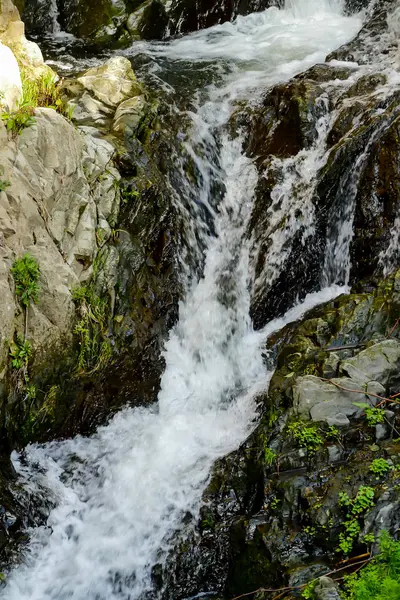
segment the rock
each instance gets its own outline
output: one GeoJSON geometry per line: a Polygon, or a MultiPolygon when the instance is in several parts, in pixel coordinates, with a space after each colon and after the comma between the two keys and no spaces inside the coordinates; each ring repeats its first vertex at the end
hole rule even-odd
{"type": "Polygon", "coordinates": [[[140,124],[147,112],[148,108],[147,102],[143,96],[137,96],[121,102],[117,108],[112,126],[112,131],[118,134],[128,131],[130,135],[136,135],[138,132],[140,124]]]}
{"type": "Polygon", "coordinates": [[[62,29],[78,37],[91,40],[100,45],[118,45],[120,39],[123,39],[123,26],[127,18],[126,3],[122,0],[99,0],[97,3],[90,0],[62,0],[58,3],[59,13],[59,22],[62,29]]]}
{"type": "Polygon", "coordinates": [[[11,112],[17,109],[22,93],[22,85],[18,63],[12,51],[0,42],[0,109],[11,112]]]}
{"type": "Polygon", "coordinates": [[[325,421],[330,425],[347,426],[349,423],[348,417],[354,417],[361,414],[362,410],[353,403],[356,402],[363,402],[367,397],[373,406],[378,400],[372,396],[368,396],[368,391],[375,393],[384,391],[381,385],[371,381],[365,394],[357,395],[339,388],[334,385],[335,384],[349,390],[359,389],[360,385],[358,382],[348,378],[341,378],[333,379],[331,383],[325,382],[314,376],[305,376],[303,377],[298,377],[293,386],[293,403],[294,409],[299,416],[303,418],[310,418],[314,421],[325,421]]]}
{"type": "Polygon", "coordinates": [[[125,100],[141,93],[141,88],[134,75],[129,59],[118,56],[108,60],[107,62],[100,66],[89,69],[85,74],[78,78],[78,82],[87,90],[100,102],[105,105],[115,108],[125,100]]]}
{"type": "Polygon", "coordinates": [[[110,59],[100,66],[90,69],[77,79],[66,82],[64,86],[64,90],[70,106],[73,110],[74,121],[83,126],[93,126],[105,132],[112,128],[115,135],[124,133],[126,126],[130,131],[132,136],[136,135],[138,126],[142,118],[147,112],[147,103],[143,88],[138,82],[133,71],[129,59],[117,56],[110,59]]]}
{"type": "Polygon", "coordinates": [[[333,580],[328,577],[324,576],[319,579],[317,584],[314,589],[316,600],[340,600],[340,597],[337,585],[333,580]]]}
{"type": "MultiPolygon", "coordinates": [[[[353,358],[348,359],[342,362],[340,366],[340,373],[348,375],[357,381],[362,385],[372,380],[377,381],[382,385],[381,392],[374,392],[384,394],[386,388],[397,387],[400,383],[400,377],[399,373],[400,365],[400,344],[397,340],[389,339],[369,347],[359,353],[353,358]]],[[[368,388],[370,392],[373,388],[368,388]]]]}

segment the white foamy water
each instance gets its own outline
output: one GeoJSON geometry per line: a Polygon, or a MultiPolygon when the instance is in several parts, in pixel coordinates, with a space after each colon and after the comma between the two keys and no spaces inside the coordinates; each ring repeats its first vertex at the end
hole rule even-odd
{"type": "Polygon", "coordinates": [[[207,249],[203,276],[188,289],[186,299],[180,306],[179,322],[171,333],[164,352],[166,366],[157,403],[153,408],[124,410],[93,436],[27,448],[28,464],[16,462],[26,487],[51,498],[55,504],[48,517],[47,527],[35,529],[23,564],[10,574],[7,585],[0,593],[2,600],[135,600],[152,589],[151,569],[158,562],[162,562],[186,514],[198,515],[202,493],[214,461],[239,446],[254,427],[256,417],[255,394],[268,385],[270,374],[265,371],[260,351],[267,335],[300,316],[306,310],[339,294],[344,288],[333,287],[312,295],[282,318],[269,324],[263,332],[254,332],[249,316],[250,284],[249,245],[245,233],[252,206],[257,173],[252,161],[243,155],[240,138],[233,140],[223,131],[236,97],[251,97],[255,87],[285,79],[324,57],[326,53],[350,38],[360,26],[359,19],[341,17],[339,4],[325,0],[291,0],[290,7],[282,11],[273,9],[163,45],[140,45],[142,50],[169,60],[230,61],[232,69],[219,88],[211,86],[205,93],[206,99],[193,116],[192,147],[212,148],[218,159],[196,156],[203,180],[202,203],[208,204],[214,217],[215,236],[202,238],[207,249]],[[210,172],[225,184],[225,196],[216,210],[210,197],[210,172]],[[218,131],[219,145],[214,141],[218,131]]]}

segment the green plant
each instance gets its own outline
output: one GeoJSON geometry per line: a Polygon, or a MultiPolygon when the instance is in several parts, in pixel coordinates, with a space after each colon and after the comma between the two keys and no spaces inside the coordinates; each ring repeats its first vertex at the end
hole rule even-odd
{"type": "Polygon", "coordinates": [[[74,289],[72,293],[72,298],[76,306],[76,309],[80,319],[74,329],[74,333],[78,340],[79,346],[79,351],[77,365],[78,372],[90,374],[94,372],[109,362],[112,354],[112,347],[106,331],[107,309],[108,305],[107,300],[99,297],[94,290],[92,286],[81,286],[74,289]]]}
{"type": "Polygon", "coordinates": [[[32,347],[29,341],[17,336],[16,341],[11,344],[10,349],[11,363],[13,368],[18,369],[27,368],[30,359],[32,355],[32,347]]]}
{"type": "Polygon", "coordinates": [[[378,459],[373,460],[369,468],[370,471],[378,477],[381,477],[387,473],[392,468],[388,462],[388,461],[382,458],[378,458],[378,459]]]}
{"type": "Polygon", "coordinates": [[[310,581],[305,587],[302,592],[302,597],[306,600],[314,600],[315,596],[315,588],[318,582],[318,578],[314,580],[310,581]]]}
{"type": "Polygon", "coordinates": [[[270,505],[271,510],[276,510],[279,506],[281,502],[281,500],[275,497],[271,500],[269,507],[270,505]]]}
{"type": "Polygon", "coordinates": [[[329,439],[334,440],[338,440],[340,437],[340,432],[338,428],[336,426],[332,425],[330,426],[329,426],[327,431],[326,433],[326,437],[329,439]]]}
{"type": "Polygon", "coordinates": [[[343,600],[399,600],[400,596],[400,542],[392,540],[387,532],[382,532],[379,543],[380,551],[370,564],[359,573],[351,575],[345,578],[345,590],[342,595],[343,600]]]}
{"type": "Polygon", "coordinates": [[[6,180],[1,180],[0,178],[0,192],[2,192],[6,190],[11,184],[10,182],[6,180]]]}
{"type": "Polygon", "coordinates": [[[310,455],[314,454],[318,448],[322,446],[324,441],[321,434],[319,427],[315,424],[306,423],[301,421],[297,421],[288,425],[288,431],[300,447],[305,448],[310,455]]]}
{"type": "Polygon", "coordinates": [[[372,407],[366,403],[362,402],[354,402],[353,404],[358,407],[364,409],[365,416],[368,425],[372,427],[380,423],[384,423],[384,409],[375,407],[372,407]]]}
{"type": "Polygon", "coordinates": [[[339,495],[339,505],[347,509],[346,519],[342,524],[344,531],[339,534],[339,549],[345,554],[350,553],[353,547],[354,542],[360,531],[360,525],[358,521],[358,518],[374,505],[374,488],[367,486],[361,486],[359,489],[355,498],[351,499],[346,492],[341,492],[339,495]]]}
{"type": "Polygon", "coordinates": [[[15,294],[23,306],[27,307],[32,302],[37,303],[39,299],[39,287],[38,283],[40,275],[40,269],[38,261],[34,257],[29,254],[25,254],[21,258],[17,258],[14,262],[11,268],[11,272],[15,282],[15,294]]]}
{"type": "Polygon", "coordinates": [[[15,112],[9,113],[2,113],[1,118],[5,124],[7,131],[11,132],[15,135],[20,135],[25,128],[34,125],[36,121],[33,115],[34,112],[32,107],[24,106],[20,106],[15,112]]]}
{"type": "Polygon", "coordinates": [[[375,535],[371,533],[369,534],[364,535],[363,540],[364,543],[368,545],[371,544],[373,544],[375,541],[375,535]]]}
{"type": "Polygon", "coordinates": [[[61,82],[56,74],[50,69],[43,71],[39,77],[33,77],[31,72],[21,69],[22,91],[22,96],[21,107],[32,107],[30,108],[43,107],[51,108],[71,120],[74,109],[64,102],[61,96],[61,82]]]}
{"type": "Polygon", "coordinates": [[[277,456],[276,454],[271,448],[267,447],[265,449],[264,456],[264,460],[267,466],[271,466],[276,460],[277,456]]]}

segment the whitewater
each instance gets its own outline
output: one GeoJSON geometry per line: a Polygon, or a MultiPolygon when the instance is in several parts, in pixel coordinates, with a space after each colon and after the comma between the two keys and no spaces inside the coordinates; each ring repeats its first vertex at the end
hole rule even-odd
{"type": "MultiPolygon", "coordinates": [[[[271,9],[162,44],[136,44],[131,50],[170,62],[189,61],[195,65],[207,61],[222,61],[230,66],[219,82],[202,89],[196,111],[191,115],[192,125],[186,144],[202,170],[202,202],[208,206],[214,221],[212,236],[199,220],[189,225],[201,231],[202,251],[206,248],[203,273],[199,280],[191,281],[179,309],[179,321],[170,334],[164,350],[165,367],[157,403],[149,408],[124,409],[92,436],[27,447],[23,457],[13,456],[22,487],[51,504],[46,525],[30,530],[30,541],[21,563],[8,576],[0,597],[4,600],[135,600],[149,593],[156,597],[151,578],[153,566],[164,561],[182,527],[183,516],[191,514],[195,521],[214,461],[239,447],[254,428],[257,420],[257,394],[267,388],[270,377],[262,358],[262,348],[268,335],[301,316],[309,308],[334,297],[347,289],[333,285],[311,295],[283,317],[268,324],[263,331],[254,332],[249,314],[252,285],[251,243],[247,231],[258,174],[252,161],[243,153],[241,136],[231,139],[226,126],[238,99],[252,99],[272,84],[286,80],[323,59],[330,52],[353,37],[361,27],[361,16],[344,16],[340,0],[287,0],[285,10],[271,9]],[[210,180],[217,174],[226,192],[218,207],[213,201],[210,180]],[[216,160],[198,154],[198,148],[211,146],[216,160]]],[[[319,165],[317,156],[310,168],[316,170],[319,165]]]]}

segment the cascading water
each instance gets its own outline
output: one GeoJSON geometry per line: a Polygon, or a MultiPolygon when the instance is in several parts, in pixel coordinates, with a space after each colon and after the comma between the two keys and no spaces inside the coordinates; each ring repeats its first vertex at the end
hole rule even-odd
{"type": "Polygon", "coordinates": [[[193,151],[200,145],[211,147],[218,164],[201,159],[203,174],[203,199],[214,219],[214,236],[199,224],[206,253],[203,277],[188,288],[186,300],[181,304],[179,322],[171,333],[164,352],[166,367],[157,404],[151,409],[125,409],[93,436],[29,447],[26,452],[27,462],[15,459],[23,484],[54,501],[46,526],[33,529],[23,564],[12,572],[0,595],[5,600],[135,600],[152,590],[152,567],[164,560],[186,514],[198,515],[202,493],[214,460],[238,447],[254,427],[256,416],[255,395],[269,383],[261,355],[261,346],[266,336],[314,305],[337,295],[341,288],[329,288],[307,298],[306,302],[258,333],[253,331],[249,316],[250,292],[249,240],[245,236],[258,175],[255,166],[243,153],[240,137],[231,140],[225,128],[237,98],[251,98],[256,90],[285,79],[324,58],[325,54],[353,36],[361,25],[358,17],[342,17],[339,2],[325,0],[290,0],[285,10],[272,9],[165,44],[135,46],[132,51],[146,52],[157,61],[219,61],[229,65],[219,85],[211,85],[198,96],[203,98],[193,116],[191,147],[193,151]],[[211,198],[207,168],[222,180],[224,195],[217,208],[211,198]]]}

